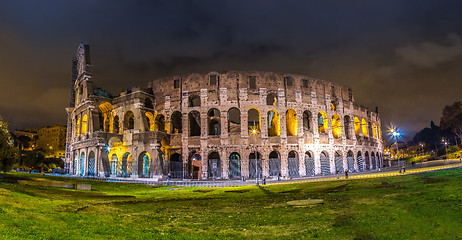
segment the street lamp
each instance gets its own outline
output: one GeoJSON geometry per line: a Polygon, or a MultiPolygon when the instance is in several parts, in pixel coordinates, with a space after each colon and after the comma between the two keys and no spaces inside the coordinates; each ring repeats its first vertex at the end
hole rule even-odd
{"type": "Polygon", "coordinates": [[[447,158],[447,147],[448,143],[443,137],[442,142],[444,143],[445,147],[445,161],[447,158]]]}
{"type": "Polygon", "coordinates": [[[389,131],[391,132],[395,140],[396,148],[396,152],[398,160],[398,166],[400,165],[399,156],[399,152],[398,154],[399,149],[398,148],[398,144],[397,140],[400,135],[400,132],[395,128],[391,128],[389,131]]]}

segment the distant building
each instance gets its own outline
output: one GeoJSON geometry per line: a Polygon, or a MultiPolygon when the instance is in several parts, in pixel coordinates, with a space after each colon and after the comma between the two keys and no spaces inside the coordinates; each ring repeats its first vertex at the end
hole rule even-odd
{"type": "Polygon", "coordinates": [[[14,135],[16,139],[15,146],[19,148],[21,150],[25,150],[30,151],[35,149],[37,145],[38,133],[37,135],[38,128],[26,128],[28,129],[16,130],[14,131],[14,135]],[[26,138],[23,137],[25,136],[26,138]]]}
{"type": "Polygon", "coordinates": [[[48,126],[40,128],[37,133],[38,137],[37,144],[37,148],[42,149],[45,151],[47,157],[64,158],[66,139],[66,127],[64,126],[54,125],[56,126],[48,126]]]}

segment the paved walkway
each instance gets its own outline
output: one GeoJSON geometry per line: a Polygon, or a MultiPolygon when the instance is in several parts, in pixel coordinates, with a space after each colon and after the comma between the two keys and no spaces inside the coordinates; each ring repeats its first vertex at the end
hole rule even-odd
{"type": "MultiPolygon", "coordinates": [[[[462,167],[462,163],[457,159],[451,159],[447,160],[438,160],[421,163],[416,163],[415,165],[407,164],[405,166],[405,172],[401,173],[399,171],[403,166],[394,166],[385,168],[378,170],[373,170],[361,172],[354,172],[349,174],[348,180],[355,179],[363,179],[372,178],[387,177],[411,174],[462,167]]],[[[159,181],[152,179],[146,179],[140,178],[134,179],[120,178],[114,179],[89,177],[87,178],[98,180],[119,182],[132,183],[138,183],[152,185],[190,186],[193,187],[229,187],[238,186],[255,185],[256,183],[255,179],[247,179],[246,181],[236,180],[218,180],[214,181],[208,180],[191,180],[189,179],[181,181],[172,180],[168,183],[167,181],[159,181]]],[[[266,179],[266,184],[280,184],[298,182],[314,182],[331,181],[346,180],[345,175],[343,174],[337,178],[337,176],[333,174],[329,175],[319,175],[308,177],[303,177],[288,179],[282,179],[279,181],[271,179],[266,179]]],[[[75,177],[77,176],[68,175],[68,177],[75,177]]],[[[259,183],[261,184],[261,179],[259,179],[259,183]]]]}

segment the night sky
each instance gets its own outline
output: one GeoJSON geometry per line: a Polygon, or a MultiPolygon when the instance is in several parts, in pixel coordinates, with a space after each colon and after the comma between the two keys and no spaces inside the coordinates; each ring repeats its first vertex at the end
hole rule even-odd
{"type": "Polygon", "coordinates": [[[352,86],[357,102],[372,109],[379,107],[384,131],[392,120],[409,140],[419,130],[430,125],[432,119],[438,126],[443,106],[462,100],[462,1],[368,1],[235,1],[103,1],[99,0],[77,1],[42,1],[2,0],[0,6],[0,115],[9,122],[10,130],[56,124],[66,124],[65,108],[68,104],[72,59],[80,42],[85,41],[90,45],[95,85],[116,94],[132,86],[146,87],[148,82],[156,78],[175,74],[229,70],[257,70],[303,74],[352,86]]]}

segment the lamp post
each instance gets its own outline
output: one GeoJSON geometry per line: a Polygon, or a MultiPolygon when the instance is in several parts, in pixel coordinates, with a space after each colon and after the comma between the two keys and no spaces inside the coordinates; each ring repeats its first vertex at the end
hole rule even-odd
{"type": "Polygon", "coordinates": [[[448,159],[447,158],[447,146],[448,142],[444,139],[442,139],[443,144],[444,142],[445,148],[445,156],[444,160],[448,159]]]}
{"type": "Polygon", "coordinates": [[[394,128],[393,127],[390,131],[395,139],[396,148],[396,152],[398,160],[398,167],[400,164],[399,158],[399,154],[398,150],[399,152],[398,144],[397,140],[400,135],[400,132],[398,131],[394,128]]]}

